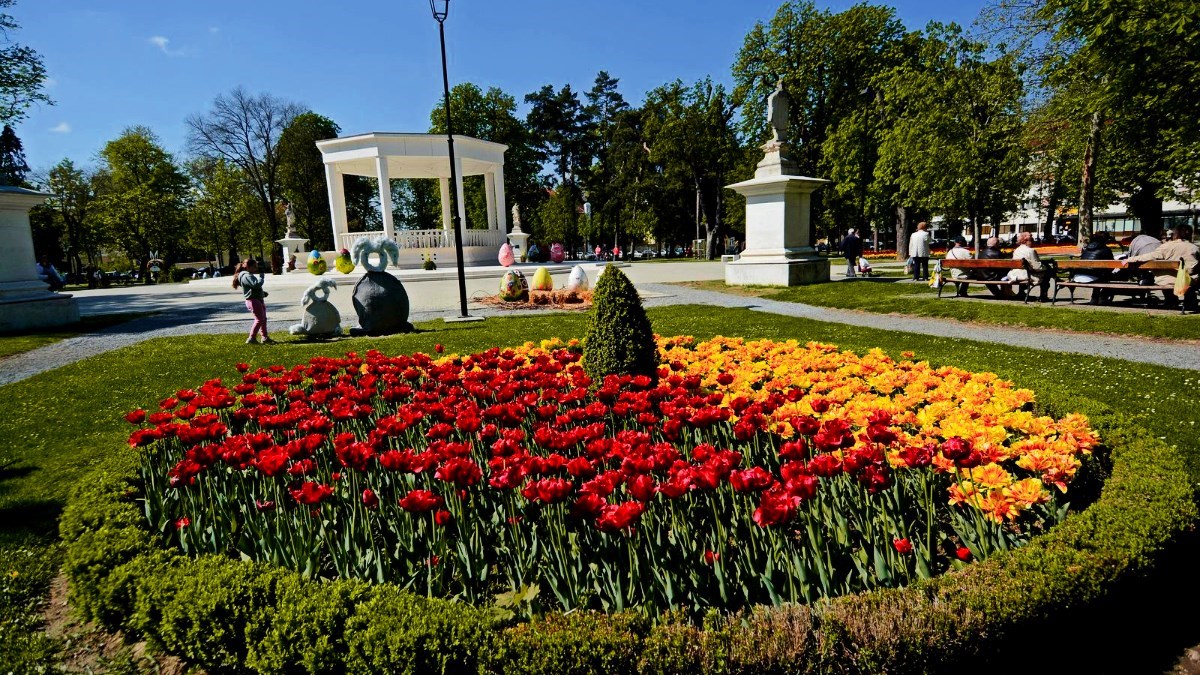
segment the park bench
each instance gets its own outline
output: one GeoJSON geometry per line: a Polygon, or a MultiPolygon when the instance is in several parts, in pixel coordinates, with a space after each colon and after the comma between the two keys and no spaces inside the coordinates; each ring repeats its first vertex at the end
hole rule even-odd
{"type": "MultiPolygon", "coordinates": [[[[1025,291],[1025,302],[1028,302],[1031,288],[1037,284],[1037,280],[1027,262],[1022,259],[942,259],[937,262],[936,271],[955,269],[971,271],[979,270],[984,271],[1011,270],[1024,268],[1029,274],[1026,280],[1018,282],[1003,280],[988,280],[973,278],[965,278],[951,279],[943,276],[944,283],[938,287],[938,295],[940,299],[943,288],[953,283],[962,283],[995,286],[1008,286],[1017,285],[1025,291]]],[[[1043,261],[1043,265],[1049,265],[1051,261],[1043,261]]]]}
{"type": "MultiPolygon", "coordinates": [[[[1057,273],[1053,279],[1054,289],[1052,303],[1056,301],[1059,290],[1065,288],[1069,290],[1072,302],[1075,302],[1075,288],[1087,288],[1137,296],[1142,299],[1148,298],[1150,292],[1161,291],[1170,293],[1174,291],[1174,285],[1145,285],[1138,282],[1136,273],[1128,280],[1116,280],[1108,279],[1104,281],[1088,282],[1070,281],[1072,271],[1078,273],[1086,270],[1099,272],[1092,276],[1109,277],[1111,270],[1127,269],[1132,272],[1171,273],[1179,269],[1180,261],[1160,260],[1127,263],[1116,260],[1060,260],[1055,266],[1055,272],[1066,272],[1066,280],[1060,280],[1057,273]]],[[[1180,306],[1182,312],[1182,302],[1180,306]]]]}

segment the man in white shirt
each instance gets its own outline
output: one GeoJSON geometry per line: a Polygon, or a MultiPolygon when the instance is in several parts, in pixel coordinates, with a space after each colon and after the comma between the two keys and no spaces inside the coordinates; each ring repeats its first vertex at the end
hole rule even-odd
{"type": "Polygon", "coordinates": [[[910,236],[908,251],[913,260],[913,278],[918,281],[927,280],[929,276],[928,265],[930,254],[930,236],[927,230],[928,224],[923,221],[917,224],[917,231],[910,236]]]}
{"type": "MultiPolygon", "coordinates": [[[[967,243],[964,237],[958,236],[953,239],[953,247],[946,253],[946,259],[951,260],[968,260],[972,258],[970,250],[967,247],[967,243]]],[[[959,268],[950,268],[951,279],[957,279],[968,278],[967,271],[959,268]]],[[[964,283],[956,283],[956,297],[968,297],[968,284],[964,283]]]]}

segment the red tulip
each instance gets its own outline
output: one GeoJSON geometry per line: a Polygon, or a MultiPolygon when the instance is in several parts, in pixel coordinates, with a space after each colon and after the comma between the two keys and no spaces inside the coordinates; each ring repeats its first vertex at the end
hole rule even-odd
{"type": "Polygon", "coordinates": [[[914,551],[913,546],[907,538],[895,538],[893,542],[894,547],[897,552],[903,555],[911,554],[914,551]]]}
{"type": "Polygon", "coordinates": [[[399,505],[405,510],[414,513],[423,513],[428,512],[443,505],[444,501],[441,497],[429,491],[420,489],[417,489],[410,492],[404,497],[399,500],[399,505]]]}

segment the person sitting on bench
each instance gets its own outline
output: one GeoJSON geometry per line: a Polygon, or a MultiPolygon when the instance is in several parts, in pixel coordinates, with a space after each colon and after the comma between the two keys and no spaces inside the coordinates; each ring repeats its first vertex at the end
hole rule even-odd
{"type": "MultiPolygon", "coordinates": [[[[1016,238],[1017,247],[1014,251],[1012,256],[1013,260],[1023,260],[1027,263],[1028,269],[1032,271],[1033,280],[1037,282],[1040,291],[1039,302],[1048,302],[1048,291],[1051,279],[1049,272],[1041,262],[1037,253],[1032,247],[1032,235],[1028,232],[1019,232],[1016,238]]],[[[1030,272],[1023,268],[1010,270],[1006,278],[1015,283],[1030,281],[1030,272]]]]}
{"type": "MultiPolygon", "coordinates": [[[[1108,245],[1110,238],[1107,232],[1094,232],[1089,238],[1087,243],[1081,251],[1080,260],[1113,260],[1114,256],[1108,245]]],[[[1096,283],[1109,277],[1107,270],[1099,269],[1081,269],[1073,272],[1070,277],[1070,281],[1086,283],[1096,283]]],[[[1092,289],[1090,304],[1097,305],[1104,303],[1107,299],[1101,289],[1092,289]]]]}
{"type": "MultiPolygon", "coordinates": [[[[953,239],[953,247],[946,253],[946,259],[951,260],[968,260],[972,258],[965,237],[958,236],[953,239]]],[[[970,278],[967,271],[957,268],[950,268],[951,280],[963,278],[970,278]]],[[[964,283],[956,283],[956,297],[968,297],[968,284],[964,283]]]]}
{"type": "MultiPolygon", "coordinates": [[[[1198,247],[1191,242],[1192,226],[1184,224],[1175,228],[1171,240],[1163,244],[1151,252],[1128,258],[1125,263],[1158,260],[1182,260],[1192,282],[1185,299],[1185,306],[1196,306],[1196,287],[1198,267],[1198,247]]],[[[1175,283],[1176,273],[1169,272],[1155,276],[1155,284],[1163,286],[1171,286],[1175,283]]],[[[1163,291],[1165,302],[1168,307],[1178,305],[1178,299],[1172,291],[1163,291]]]]}

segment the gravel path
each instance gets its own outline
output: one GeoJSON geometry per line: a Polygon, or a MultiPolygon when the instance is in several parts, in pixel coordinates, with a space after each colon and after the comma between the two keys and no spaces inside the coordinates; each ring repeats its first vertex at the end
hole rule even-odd
{"type": "MultiPolygon", "coordinates": [[[[909,333],[927,334],[1050,351],[1103,356],[1181,369],[1200,370],[1200,344],[1075,333],[1054,330],[985,327],[952,320],[877,314],[819,307],[709,291],[668,284],[639,283],[647,307],[692,304],[748,309],[788,316],[909,333]]],[[[242,333],[249,324],[245,311],[231,309],[227,301],[182,307],[110,327],[96,332],[67,339],[0,361],[0,385],[19,381],[42,372],[148,339],[178,335],[242,333]]],[[[447,314],[446,310],[413,312],[411,319],[416,322],[441,318],[447,314]]],[[[473,314],[489,316],[545,312],[541,310],[518,312],[482,308],[472,310],[473,314]]],[[[292,320],[270,321],[271,332],[283,336],[292,320]]]]}

